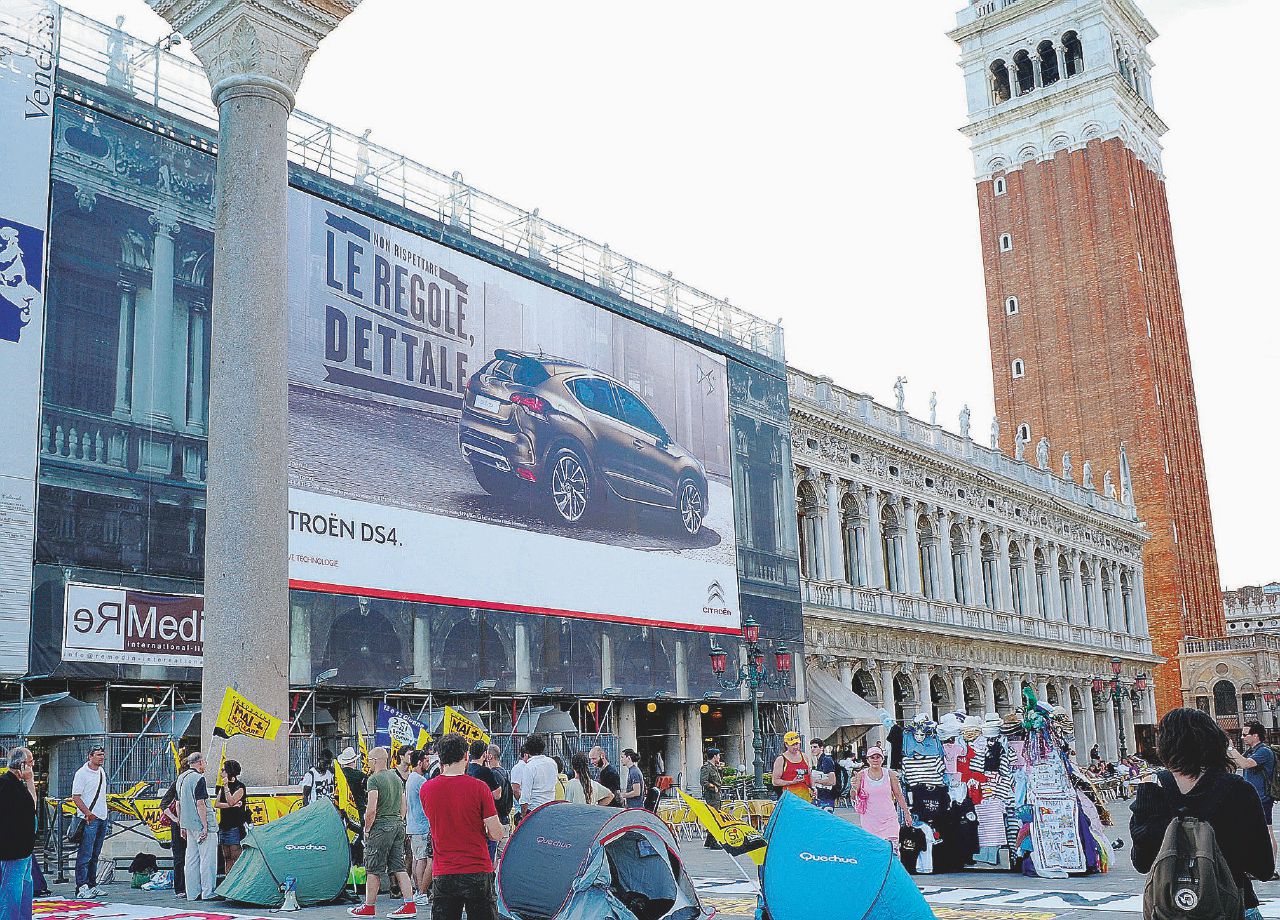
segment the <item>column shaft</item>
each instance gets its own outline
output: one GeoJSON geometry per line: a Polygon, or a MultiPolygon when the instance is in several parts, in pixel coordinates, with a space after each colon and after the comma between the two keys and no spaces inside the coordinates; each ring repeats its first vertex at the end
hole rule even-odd
{"type": "Polygon", "coordinates": [[[997,567],[999,575],[999,609],[1009,612],[1013,612],[1012,576],[1009,547],[1010,539],[1008,531],[1002,529],[998,537],[998,562],[997,567]]]}
{"type": "Polygon", "coordinates": [[[945,513],[939,513],[937,520],[939,539],[939,560],[941,572],[940,577],[941,582],[939,595],[942,600],[952,602],[956,601],[955,590],[949,515],[945,513]]]}
{"type": "Polygon", "coordinates": [[[983,677],[984,681],[984,695],[987,712],[998,712],[994,683],[994,675],[990,673],[984,673],[983,677]]]}
{"type": "Polygon", "coordinates": [[[147,389],[149,398],[147,407],[149,418],[154,423],[168,425],[182,416],[172,408],[171,368],[174,350],[174,237],[178,227],[176,217],[162,212],[152,216],[151,220],[155,229],[152,262],[152,313],[150,378],[147,389]]]}
{"type": "Polygon", "coordinates": [[[129,282],[122,280],[118,285],[120,292],[120,307],[118,332],[115,402],[113,414],[120,418],[128,418],[131,410],[131,377],[133,357],[135,286],[129,282]]]}
{"type": "Polygon", "coordinates": [[[869,572],[868,587],[885,588],[885,566],[880,516],[881,510],[879,492],[873,489],[867,492],[868,526],[868,542],[869,572]]]}
{"type": "Polygon", "coordinates": [[[827,506],[826,517],[827,533],[828,579],[834,581],[853,581],[852,573],[846,573],[845,568],[838,485],[834,477],[827,476],[825,484],[827,506]]]}
{"type": "MultiPolygon", "coordinates": [[[[288,506],[288,459],[287,386],[283,356],[288,344],[287,277],[287,206],[286,127],[291,101],[277,90],[247,82],[226,88],[217,100],[220,120],[214,260],[205,568],[205,657],[202,701],[205,713],[217,712],[225,687],[232,686],[270,713],[288,713],[289,611],[287,518],[288,506]]],[[[283,732],[275,743],[231,743],[248,776],[264,786],[288,782],[288,738],[283,732]]],[[[172,270],[172,240],[158,234],[157,251],[166,248],[172,270]]],[[[171,300],[167,309],[157,301],[155,312],[173,317],[171,300]]],[[[204,719],[203,730],[207,739],[214,720],[204,719]]]]}
{"type": "Polygon", "coordinates": [[[922,588],[918,526],[918,512],[914,500],[908,500],[905,504],[904,519],[905,547],[904,545],[906,586],[904,593],[911,595],[920,595],[924,593],[922,588]]]}

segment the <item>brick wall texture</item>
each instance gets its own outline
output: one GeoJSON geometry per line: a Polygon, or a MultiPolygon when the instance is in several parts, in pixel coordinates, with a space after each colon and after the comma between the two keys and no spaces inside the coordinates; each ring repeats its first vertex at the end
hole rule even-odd
{"type": "Polygon", "coordinates": [[[1225,624],[1195,395],[1164,181],[1116,139],[1090,142],[1084,150],[1060,151],[1051,161],[1027,163],[1006,175],[1007,194],[995,196],[992,181],[979,182],[978,194],[996,406],[1003,430],[1012,434],[1021,423],[1030,424],[1032,445],[1047,434],[1056,471],[1063,451],[1071,452],[1077,482],[1085,459],[1091,460],[1098,489],[1108,469],[1119,489],[1119,443],[1126,443],[1138,512],[1153,536],[1143,551],[1146,600],[1154,650],[1169,661],[1155,672],[1158,713],[1182,704],[1177,642],[1186,635],[1222,636],[1225,624]],[[1025,361],[1025,376],[1014,380],[1011,367],[1016,358],[1025,361]],[[1000,252],[999,239],[1005,233],[1012,235],[1012,251],[1000,252]],[[1018,313],[1006,315],[1006,299],[1018,297],[1018,313]]]}

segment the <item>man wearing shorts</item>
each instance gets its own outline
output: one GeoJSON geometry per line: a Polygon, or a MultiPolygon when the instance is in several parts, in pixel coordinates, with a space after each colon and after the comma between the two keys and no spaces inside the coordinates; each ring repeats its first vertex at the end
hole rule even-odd
{"type": "Polygon", "coordinates": [[[432,876],[432,863],[433,851],[430,834],[430,826],[423,810],[420,795],[422,785],[426,782],[426,774],[430,761],[426,752],[414,750],[409,755],[410,772],[406,781],[405,794],[407,802],[407,828],[413,861],[411,872],[418,893],[415,900],[418,905],[426,905],[432,876]]]}
{"type": "Polygon", "coordinates": [[[405,863],[406,815],[405,785],[396,771],[388,768],[389,753],[386,748],[376,747],[369,752],[369,762],[372,773],[367,784],[368,799],[364,814],[366,885],[364,905],[347,909],[350,915],[360,917],[377,916],[374,907],[382,875],[393,875],[405,900],[402,906],[386,916],[393,918],[416,918],[416,903],[412,898],[412,885],[405,863]]]}

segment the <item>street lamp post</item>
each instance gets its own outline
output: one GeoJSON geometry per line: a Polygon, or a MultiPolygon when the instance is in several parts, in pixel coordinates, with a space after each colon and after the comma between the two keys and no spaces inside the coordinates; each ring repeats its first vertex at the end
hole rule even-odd
{"type": "Polygon", "coordinates": [[[1121,685],[1120,679],[1123,663],[1120,658],[1112,658],[1110,662],[1112,676],[1109,681],[1101,677],[1094,677],[1092,682],[1094,694],[1105,701],[1109,698],[1114,708],[1119,744],[1119,756],[1121,760],[1127,758],[1126,737],[1120,701],[1127,698],[1137,704],[1147,687],[1147,676],[1141,672],[1135,676],[1132,688],[1121,685]]]}
{"type": "Polygon", "coordinates": [[[752,708],[754,759],[754,779],[751,794],[754,798],[767,798],[767,791],[764,785],[763,740],[760,719],[758,694],[761,686],[776,689],[788,688],[792,664],[791,653],[785,644],[779,646],[775,653],[775,674],[769,675],[765,667],[765,652],[759,645],[759,627],[753,617],[749,616],[743,622],[741,633],[747,652],[747,665],[738,667],[736,675],[726,676],[728,661],[727,651],[720,648],[713,637],[710,655],[711,667],[721,687],[731,690],[747,685],[752,708]]]}

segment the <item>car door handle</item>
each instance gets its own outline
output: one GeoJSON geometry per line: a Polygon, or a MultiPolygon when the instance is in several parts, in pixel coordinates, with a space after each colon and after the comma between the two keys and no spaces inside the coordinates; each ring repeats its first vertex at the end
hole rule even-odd
{"type": "Polygon", "coordinates": [[[647,446],[645,442],[639,439],[633,439],[633,446],[639,449],[643,449],[647,446]]]}

